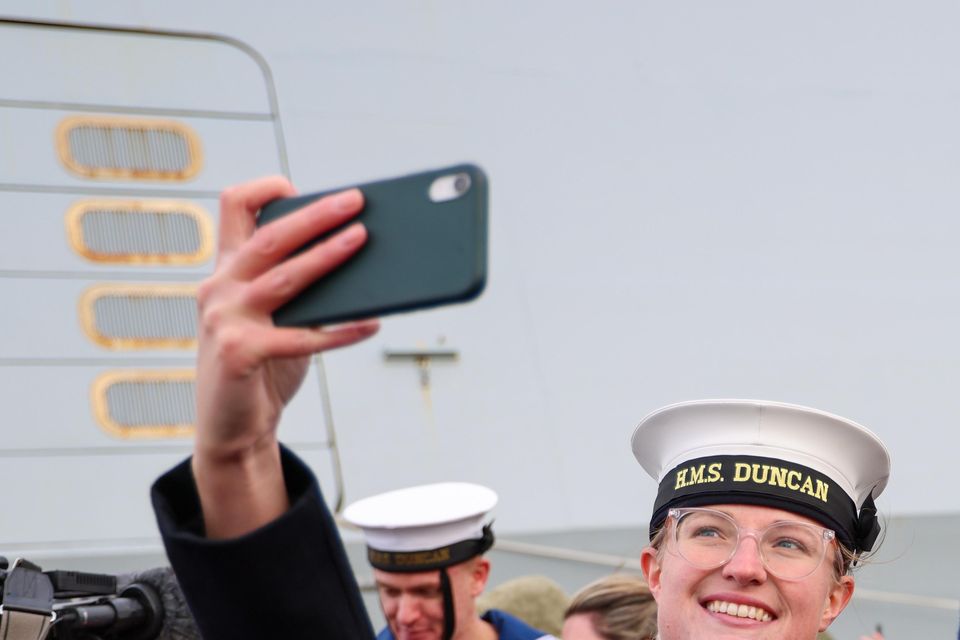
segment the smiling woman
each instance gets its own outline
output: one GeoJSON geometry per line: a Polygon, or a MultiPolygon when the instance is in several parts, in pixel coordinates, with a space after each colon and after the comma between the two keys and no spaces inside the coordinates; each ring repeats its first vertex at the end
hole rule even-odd
{"type": "Polygon", "coordinates": [[[689,402],[668,406],[645,417],[633,435],[633,450],[640,464],[660,483],[650,527],[651,543],[642,553],[641,562],[651,590],[658,604],[659,639],[702,638],[814,639],[832,623],[850,601],[855,585],[849,569],[874,545],[880,530],[873,501],[886,485],[891,460],[883,444],[867,429],[849,420],[809,408],[762,401],[719,400],[689,402]]]}

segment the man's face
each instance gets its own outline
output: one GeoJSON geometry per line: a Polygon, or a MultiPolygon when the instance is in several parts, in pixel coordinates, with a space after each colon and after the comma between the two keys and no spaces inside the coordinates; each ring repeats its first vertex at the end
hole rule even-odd
{"type": "MultiPolygon", "coordinates": [[[[440,582],[440,576],[437,570],[414,573],[395,573],[374,569],[373,573],[378,589],[381,605],[390,630],[398,640],[442,640],[444,627],[443,598],[440,582]]],[[[456,630],[454,638],[463,637],[466,631],[478,623],[474,599],[482,592],[489,574],[489,562],[483,558],[474,558],[463,563],[447,568],[456,619],[456,630]]]]}
{"type": "MultiPolygon", "coordinates": [[[[643,551],[642,563],[651,591],[657,600],[659,637],[664,640],[702,639],[813,640],[818,630],[824,630],[848,603],[853,591],[853,579],[843,575],[838,582],[834,575],[835,548],[832,543],[823,562],[813,574],[800,580],[784,580],[768,573],[762,563],[754,538],[743,538],[733,557],[721,567],[705,570],[694,567],[673,551],[673,542],[669,533],[660,552],[650,547],[643,551]],[[742,617],[721,610],[730,609],[730,603],[759,613],[742,617]]],[[[743,527],[759,530],[775,522],[787,520],[818,524],[810,519],[785,511],[761,506],[719,505],[711,508],[728,514],[743,527]]]]}

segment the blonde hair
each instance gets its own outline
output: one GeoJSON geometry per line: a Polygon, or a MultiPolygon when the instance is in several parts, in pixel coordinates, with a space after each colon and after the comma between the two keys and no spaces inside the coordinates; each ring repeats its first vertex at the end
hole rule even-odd
{"type": "Polygon", "coordinates": [[[574,596],[564,615],[565,619],[576,614],[586,614],[590,619],[596,633],[608,640],[648,640],[656,637],[657,605],[647,585],[640,577],[626,574],[614,574],[595,581],[580,589],[574,596]]]}

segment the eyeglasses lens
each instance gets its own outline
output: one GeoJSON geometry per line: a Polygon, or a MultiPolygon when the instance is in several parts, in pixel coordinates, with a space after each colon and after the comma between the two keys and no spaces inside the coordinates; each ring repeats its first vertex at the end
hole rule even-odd
{"type": "MultiPolygon", "coordinates": [[[[763,564],[770,573],[785,579],[799,579],[808,576],[817,569],[825,553],[825,542],[822,530],[803,523],[783,522],[772,525],[757,533],[749,533],[744,536],[755,537],[763,564]]],[[[685,512],[677,521],[675,537],[679,554],[690,563],[699,568],[707,569],[719,567],[731,559],[736,551],[741,535],[740,528],[734,520],[722,513],[705,510],[685,512]]]]}

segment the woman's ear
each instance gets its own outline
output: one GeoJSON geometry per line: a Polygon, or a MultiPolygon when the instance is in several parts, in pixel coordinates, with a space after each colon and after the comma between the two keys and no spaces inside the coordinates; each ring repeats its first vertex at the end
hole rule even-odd
{"type": "Polygon", "coordinates": [[[848,575],[843,575],[838,582],[834,583],[827,597],[821,622],[820,631],[825,631],[833,621],[843,610],[851,600],[855,586],[854,578],[848,575]]]}
{"type": "Polygon", "coordinates": [[[641,553],[641,566],[645,579],[654,598],[658,600],[661,587],[661,575],[662,569],[658,550],[648,545],[641,553]]]}

